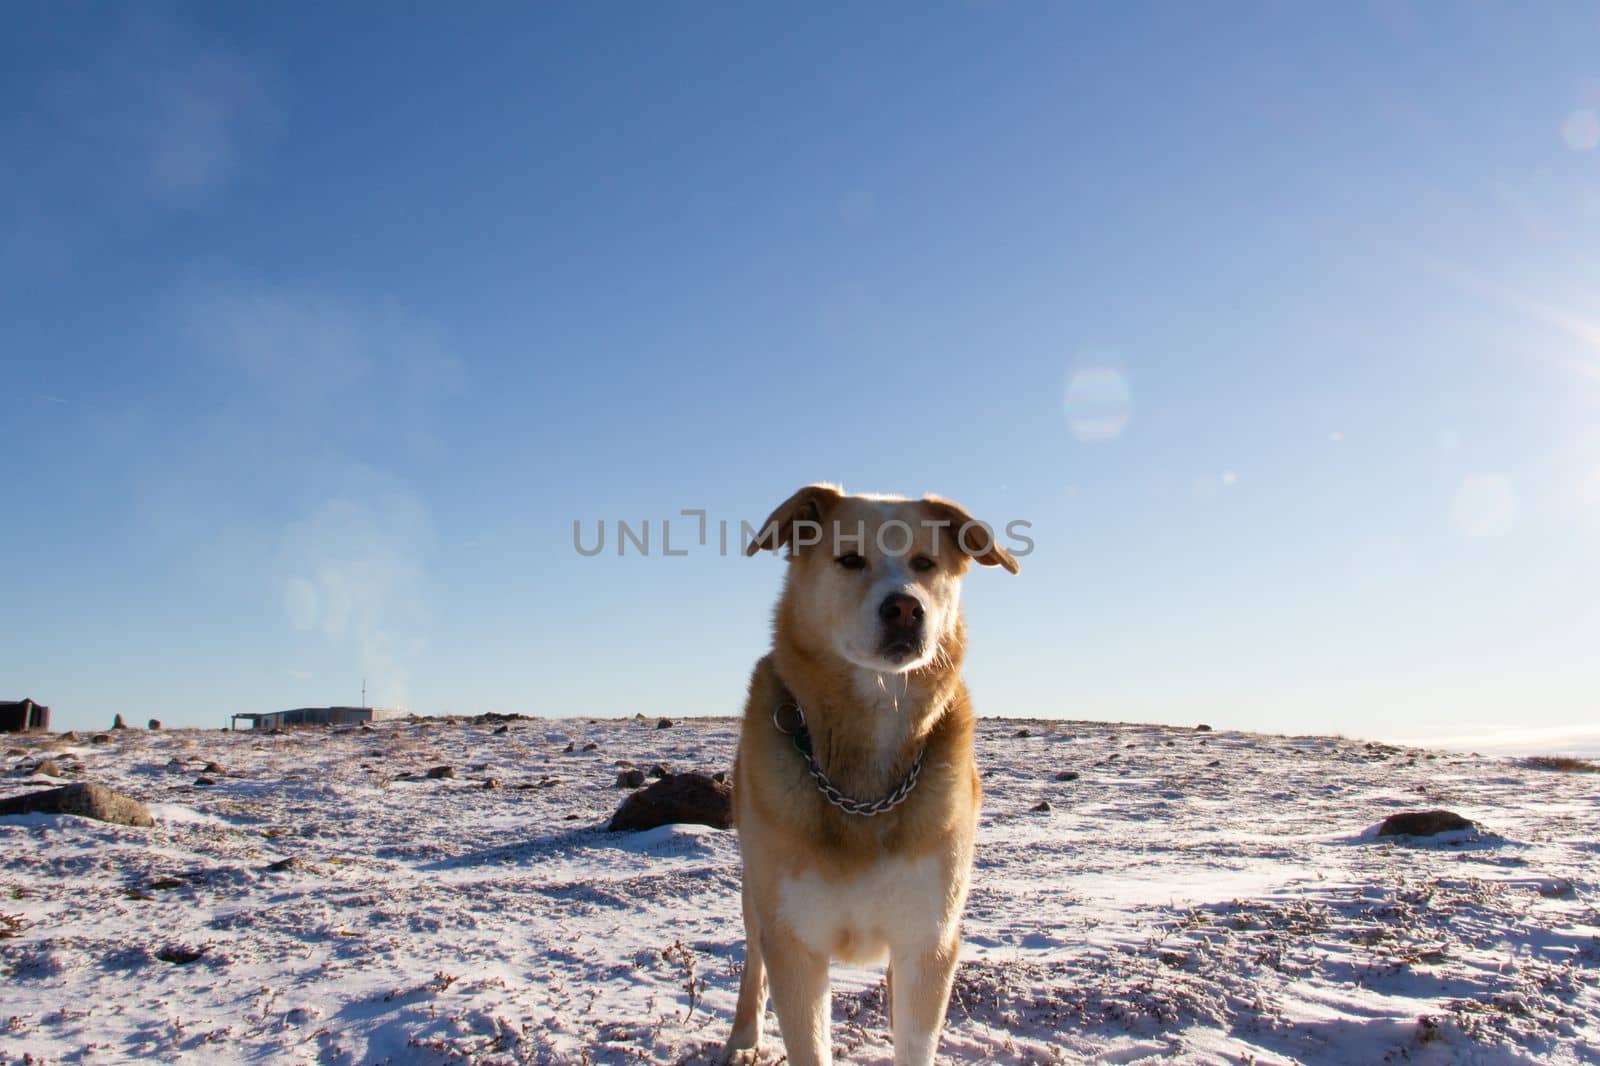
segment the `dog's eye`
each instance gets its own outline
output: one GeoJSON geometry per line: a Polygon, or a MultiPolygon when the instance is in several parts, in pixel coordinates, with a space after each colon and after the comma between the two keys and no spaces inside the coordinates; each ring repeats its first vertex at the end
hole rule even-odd
{"type": "Polygon", "coordinates": [[[838,564],[848,570],[860,570],[866,567],[866,560],[858,553],[851,552],[837,558],[838,564]]]}
{"type": "Polygon", "coordinates": [[[936,564],[932,559],[924,555],[918,555],[911,560],[911,568],[915,571],[922,572],[926,572],[935,568],[936,564]]]}

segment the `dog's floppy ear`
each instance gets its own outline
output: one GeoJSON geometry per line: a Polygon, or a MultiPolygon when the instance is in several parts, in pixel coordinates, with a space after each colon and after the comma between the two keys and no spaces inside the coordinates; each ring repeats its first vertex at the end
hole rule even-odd
{"type": "Polygon", "coordinates": [[[1016,559],[996,543],[992,530],[987,524],[974,519],[966,509],[952,501],[936,496],[926,496],[923,502],[933,514],[936,520],[950,522],[946,532],[954,541],[960,551],[984,566],[999,566],[1013,574],[1019,573],[1020,567],[1016,559]]]}
{"type": "Polygon", "coordinates": [[[752,556],[762,549],[777,551],[789,545],[791,556],[797,546],[821,542],[821,525],[829,508],[843,497],[839,488],[831,484],[820,483],[805,486],[777,507],[758,530],[745,552],[752,556]],[[801,537],[796,536],[797,523],[809,523],[811,528],[801,527],[801,537]]]}

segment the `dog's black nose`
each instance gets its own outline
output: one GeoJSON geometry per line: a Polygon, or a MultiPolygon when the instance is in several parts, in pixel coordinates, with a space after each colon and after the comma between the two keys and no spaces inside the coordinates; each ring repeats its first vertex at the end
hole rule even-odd
{"type": "Polygon", "coordinates": [[[920,602],[912,596],[900,593],[892,593],[883,600],[878,610],[880,618],[886,623],[902,626],[912,626],[920,623],[924,615],[924,609],[920,602]]]}

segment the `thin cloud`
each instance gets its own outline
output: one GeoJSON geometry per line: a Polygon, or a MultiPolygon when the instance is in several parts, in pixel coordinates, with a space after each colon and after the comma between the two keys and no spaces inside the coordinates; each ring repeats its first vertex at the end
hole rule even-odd
{"type": "Polygon", "coordinates": [[[0,255],[0,264],[24,276],[69,274],[75,264],[144,213],[193,206],[213,196],[270,143],[282,124],[282,110],[269,68],[237,48],[148,7],[128,7],[120,21],[102,20],[105,30],[77,35],[78,46],[52,71],[14,88],[15,105],[0,120],[0,140],[9,147],[0,177],[0,221],[11,235],[0,255]]]}

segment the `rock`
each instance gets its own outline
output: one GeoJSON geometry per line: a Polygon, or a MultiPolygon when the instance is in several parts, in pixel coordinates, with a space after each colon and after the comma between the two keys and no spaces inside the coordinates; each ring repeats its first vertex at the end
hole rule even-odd
{"type": "Polygon", "coordinates": [[[429,768],[426,772],[426,777],[430,779],[452,779],[456,776],[452,767],[448,765],[442,765],[429,768]]]}
{"type": "Polygon", "coordinates": [[[1413,836],[1430,836],[1449,831],[1476,829],[1476,824],[1451,811],[1438,809],[1418,812],[1404,812],[1386,817],[1379,827],[1378,836],[1408,835],[1413,836]]]}
{"type": "Polygon", "coordinates": [[[118,730],[122,730],[127,728],[122,715],[119,713],[114,716],[114,719],[112,729],[118,730]]]}
{"type": "Polygon", "coordinates": [[[298,857],[292,856],[271,863],[265,869],[270,872],[287,872],[301,870],[306,867],[306,863],[298,857]]]}
{"type": "Polygon", "coordinates": [[[496,735],[501,735],[508,734],[510,730],[509,725],[500,725],[491,732],[496,735]]]}
{"type": "Polygon", "coordinates": [[[136,799],[91,783],[77,783],[63,787],[39,791],[0,799],[0,815],[35,813],[56,813],[77,815],[111,823],[150,828],[155,823],[146,807],[136,799]]]}
{"type": "Polygon", "coordinates": [[[575,742],[569,742],[564,749],[564,753],[572,753],[576,751],[576,747],[575,742]]]}
{"type": "Polygon", "coordinates": [[[161,730],[162,728],[161,720],[152,718],[148,720],[147,728],[151,730],[161,730]]]}
{"type": "Polygon", "coordinates": [[[1207,767],[1218,767],[1222,764],[1220,759],[1213,759],[1206,764],[1207,767]]]}
{"type": "Polygon", "coordinates": [[[215,779],[207,776],[198,776],[193,783],[195,786],[212,786],[217,783],[215,779]]]}
{"type": "Polygon", "coordinates": [[[1076,771],[1067,770],[1058,772],[1055,776],[1055,780],[1060,781],[1070,781],[1079,780],[1080,774],[1076,771]]]}
{"type": "Polygon", "coordinates": [[[634,766],[634,764],[631,760],[625,759],[619,759],[614,761],[613,765],[619,768],[630,768],[634,766]]]}
{"type": "Polygon", "coordinates": [[[1201,723],[1195,727],[1195,732],[1211,732],[1212,728],[1209,724],[1201,723]]]}
{"type": "Polygon", "coordinates": [[[1033,734],[1028,728],[1023,728],[1018,730],[1013,734],[1015,738],[1022,739],[1031,738],[1033,734]]]}
{"type": "Polygon", "coordinates": [[[29,754],[29,749],[18,747],[12,747],[6,750],[6,756],[11,757],[25,756],[29,754]]]}
{"type": "Polygon", "coordinates": [[[645,784],[646,778],[645,772],[634,767],[620,771],[616,780],[616,788],[637,788],[645,784]]]}
{"type": "Polygon", "coordinates": [[[625,799],[608,824],[610,831],[644,830],[666,824],[685,823],[708,825],[720,829],[732,829],[731,783],[717,781],[704,773],[689,772],[671,775],[656,781],[625,799]]]}
{"type": "Polygon", "coordinates": [[[210,774],[221,774],[225,772],[222,766],[213,761],[207,761],[202,768],[203,772],[210,774]]]}
{"type": "Polygon", "coordinates": [[[57,778],[64,777],[63,772],[59,764],[53,760],[49,759],[44,759],[34,767],[33,773],[40,775],[57,778]]]}
{"type": "Polygon", "coordinates": [[[668,776],[672,773],[667,766],[661,763],[656,763],[651,766],[647,773],[649,778],[654,779],[660,779],[668,776]]]}
{"type": "Polygon", "coordinates": [[[500,781],[492,777],[485,779],[482,783],[481,787],[486,790],[493,790],[502,788],[500,781]]]}
{"type": "Polygon", "coordinates": [[[1049,801],[1044,800],[1029,809],[1033,812],[1049,812],[1053,809],[1049,801]]]}
{"type": "Polygon", "coordinates": [[[97,745],[110,743],[111,739],[109,735],[101,733],[103,734],[96,734],[91,737],[91,743],[97,745]]]}
{"type": "Polygon", "coordinates": [[[712,774],[712,781],[720,783],[732,781],[730,775],[727,771],[718,771],[712,774]]]}
{"type": "Polygon", "coordinates": [[[598,750],[599,745],[595,742],[587,742],[582,749],[584,751],[593,751],[598,750]]]}
{"type": "Polygon", "coordinates": [[[202,951],[183,946],[173,945],[164,948],[155,955],[162,961],[177,965],[186,965],[192,963],[201,957],[202,951]]]}
{"type": "Polygon", "coordinates": [[[657,722],[656,729],[666,729],[671,728],[675,725],[672,720],[668,718],[662,718],[657,722]]]}

